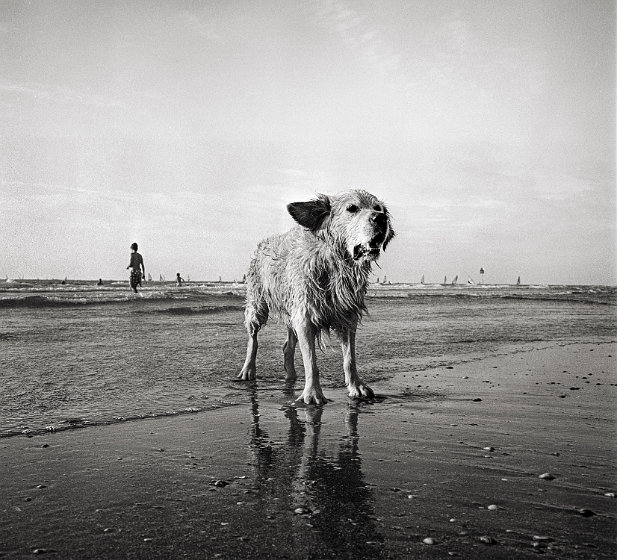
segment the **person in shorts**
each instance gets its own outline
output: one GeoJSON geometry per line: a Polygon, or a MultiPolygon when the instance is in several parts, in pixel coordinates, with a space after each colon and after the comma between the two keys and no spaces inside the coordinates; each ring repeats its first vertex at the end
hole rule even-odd
{"type": "Polygon", "coordinates": [[[138,243],[132,243],[130,247],[132,251],[130,258],[130,262],[128,267],[126,268],[131,270],[130,275],[130,288],[137,294],[137,286],[141,286],[142,278],[145,280],[145,268],[143,258],[141,254],[137,252],[138,248],[138,243]]]}

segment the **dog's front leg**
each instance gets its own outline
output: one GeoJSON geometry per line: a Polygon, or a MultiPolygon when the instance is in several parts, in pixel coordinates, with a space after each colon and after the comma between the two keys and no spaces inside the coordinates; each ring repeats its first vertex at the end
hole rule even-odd
{"type": "Polygon", "coordinates": [[[249,337],[245,362],[243,367],[240,373],[237,377],[241,380],[252,380],[256,379],[256,359],[258,347],[258,342],[257,337],[259,328],[249,325],[249,337]]]}
{"type": "Polygon", "coordinates": [[[358,375],[356,366],[355,345],[356,332],[354,328],[344,331],[341,335],[341,343],[343,354],[343,365],[345,376],[345,381],[348,388],[350,398],[373,398],[374,394],[371,388],[364,384],[358,375]]]}
{"type": "Polygon", "coordinates": [[[328,401],[324,396],[320,385],[319,372],[317,365],[315,347],[316,330],[306,318],[302,318],[294,321],[294,325],[303,360],[305,375],[305,387],[303,392],[297,400],[303,401],[307,404],[324,404],[328,401]]]}

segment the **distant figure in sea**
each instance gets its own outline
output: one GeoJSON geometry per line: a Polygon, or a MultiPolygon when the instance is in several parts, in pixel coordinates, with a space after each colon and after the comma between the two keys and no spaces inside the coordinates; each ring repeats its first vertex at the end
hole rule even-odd
{"type": "Polygon", "coordinates": [[[184,280],[181,276],[179,272],[178,272],[176,276],[176,286],[181,286],[184,281],[184,280]]]}
{"type": "Polygon", "coordinates": [[[102,286],[103,284],[103,282],[101,278],[100,277],[97,283],[98,286],[102,286]]]}
{"type": "Polygon", "coordinates": [[[131,270],[130,275],[130,288],[137,294],[137,286],[142,284],[142,277],[145,281],[145,268],[143,258],[141,254],[137,252],[138,248],[138,243],[132,243],[130,247],[132,251],[130,258],[130,262],[128,267],[126,268],[131,270]]]}

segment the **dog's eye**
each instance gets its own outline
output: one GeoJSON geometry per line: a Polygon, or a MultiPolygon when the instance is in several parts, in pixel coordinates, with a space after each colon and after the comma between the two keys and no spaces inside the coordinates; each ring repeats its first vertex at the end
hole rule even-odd
{"type": "Polygon", "coordinates": [[[377,212],[381,212],[383,211],[381,206],[377,205],[373,207],[373,210],[377,212]]]}
{"type": "Polygon", "coordinates": [[[347,207],[347,211],[351,213],[356,213],[358,210],[358,206],[352,204],[347,207]]]}

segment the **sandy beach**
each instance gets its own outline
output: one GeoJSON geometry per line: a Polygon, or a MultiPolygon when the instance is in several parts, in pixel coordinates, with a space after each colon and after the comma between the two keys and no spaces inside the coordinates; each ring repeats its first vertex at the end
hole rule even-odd
{"type": "Polygon", "coordinates": [[[125,422],[33,436],[0,439],[0,555],[6,559],[41,555],[59,558],[399,558],[528,558],[541,553],[554,558],[614,558],[617,552],[616,531],[615,359],[617,344],[598,340],[578,343],[550,342],[524,344],[501,355],[488,355],[459,364],[399,374],[397,378],[372,384],[379,398],[369,404],[348,402],[341,388],[325,389],[330,402],[323,408],[292,406],[292,390],[279,390],[256,383],[245,388],[247,401],[203,412],[125,422]]]}

